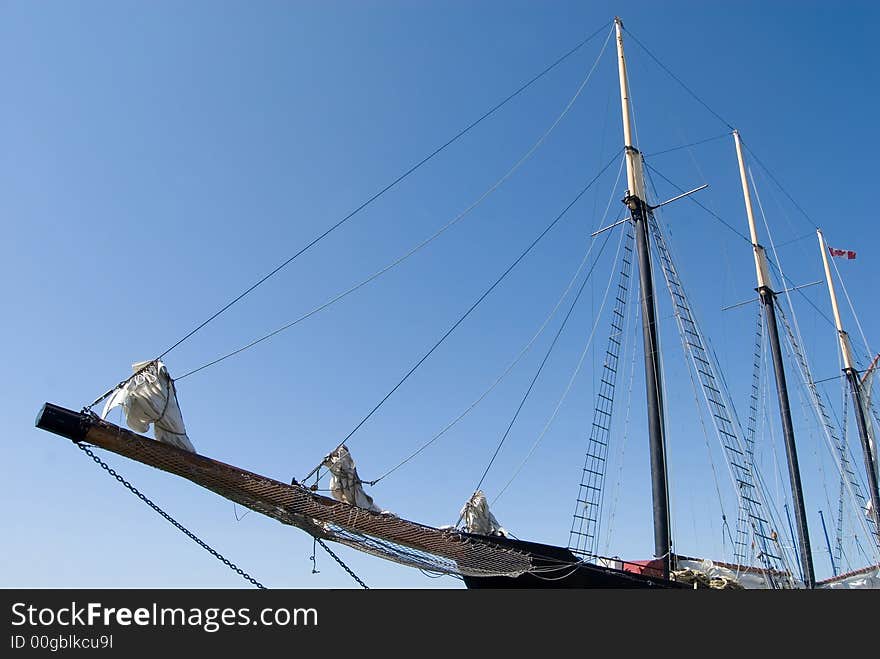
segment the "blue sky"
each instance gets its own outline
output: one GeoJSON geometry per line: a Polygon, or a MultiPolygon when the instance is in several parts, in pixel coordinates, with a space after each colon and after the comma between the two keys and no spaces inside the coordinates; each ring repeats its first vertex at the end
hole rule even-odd
{"type": "MultiPolygon", "coordinates": [[[[837,263],[870,342],[878,322],[871,289],[878,276],[877,233],[869,201],[875,189],[876,30],[880,13],[872,3],[774,3],[638,2],[14,3],[0,4],[0,72],[6,88],[0,110],[0,215],[7,247],[0,266],[7,312],[0,330],[7,374],[0,433],[6,443],[1,487],[6,510],[0,556],[9,566],[1,586],[236,587],[247,585],[131,496],[64,441],[33,428],[34,415],[45,400],[77,409],[126,375],[130,364],[155,355],[614,15],[712,108],[733,125],[810,217],[806,219],[758,167],[754,171],[781,262],[792,281],[805,284],[822,277],[813,230],[821,224],[831,245],[858,251],[857,261],[837,263]]],[[[179,382],[179,393],[190,436],[200,452],[283,480],[306,474],[354,426],[622,145],[612,40],[595,74],[564,120],[516,174],[459,224],[403,265],[327,310],[257,348],[179,382]]],[[[172,375],[184,373],[300,315],[387,264],[465,209],[510,168],[560,114],[597,56],[604,34],[165,358],[172,375]]],[[[614,166],[513,273],[349,442],[362,476],[372,479],[449,422],[492,382],[541,324],[576,268],[610,198],[609,223],[620,212],[614,166]]],[[[319,574],[311,575],[311,541],[305,534],[252,514],[237,522],[232,505],[195,485],[109,455],[108,462],[210,544],[269,586],[347,588],[354,583],[319,549],[319,574]]],[[[427,452],[371,492],[381,506],[426,524],[450,524],[469,497],[557,327],[558,317],[527,357],[471,415],[427,452]]],[[[749,245],[696,206],[683,200],[664,212],[684,278],[745,416],[755,309],[720,310],[753,295],[754,274],[749,245]]],[[[566,545],[606,332],[602,322],[582,373],[549,434],[494,511],[521,538],[566,545]]],[[[707,453],[673,325],[665,314],[673,514],[677,549],[684,554],[721,556],[725,553],[707,453]]],[[[552,412],[593,324],[611,269],[614,236],[484,487],[491,498],[507,481],[552,412]]],[[[721,135],[728,129],[671,80],[635,43],[627,42],[639,146],[647,154],[721,135]]],[[[639,560],[653,551],[641,384],[637,375],[619,488],[609,553],[639,560]]],[[[711,184],[699,199],[743,234],[746,228],[732,141],[728,138],[648,158],[651,165],[681,187],[711,184]]],[[[836,482],[817,428],[794,399],[818,576],[830,576],[817,510],[836,503],[836,482]]],[[[838,373],[834,331],[805,299],[830,316],[824,288],[814,287],[794,299],[817,380],[838,373]]],[[[459,587],[343,548],[338,552],[369,585],[379,587],[459,587]]],[[[657,179],[659,196],[674,196],[675,189],[657,179]]],[[[840,387],[826,388],[839,410],[840,387]]]]}

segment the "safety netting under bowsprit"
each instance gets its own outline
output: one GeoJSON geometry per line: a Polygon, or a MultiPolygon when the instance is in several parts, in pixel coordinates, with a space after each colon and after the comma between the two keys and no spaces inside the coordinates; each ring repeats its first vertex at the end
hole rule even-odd
{"type": "Polygon", "coordinates": [[[91,444],[169,473],[180,476],[254,511],[302,529],[314,536],[341,543],[367,553],[405,565],[439,573],[469,576],[518,576],[534,570],[529,555],[466,535],[454,529],[440,529],[412,522],[393,515],[369,511],[317,494],[298,484],[288,484],[147,438],[110,423],[93,418],[85,440],[91,444]]]}

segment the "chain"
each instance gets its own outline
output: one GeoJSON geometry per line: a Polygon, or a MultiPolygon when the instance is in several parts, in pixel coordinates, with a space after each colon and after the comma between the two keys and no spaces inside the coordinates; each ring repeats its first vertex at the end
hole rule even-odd
{"type": "Polygon", "coordinates": [[[259,589],[266,589],[263,585],[196,536],[178,522],[132,485],[112,468],[91,451],[85,444],[77,443],[76,445],[96,463],[172,525],[229,568],[259,589]]]}
{"type": "Polygon", "coordinates": [[[322,547],[363,589],[370,589],[345,563],[327,546],[327,545],[321,538],[314,538],[322,547]]]}

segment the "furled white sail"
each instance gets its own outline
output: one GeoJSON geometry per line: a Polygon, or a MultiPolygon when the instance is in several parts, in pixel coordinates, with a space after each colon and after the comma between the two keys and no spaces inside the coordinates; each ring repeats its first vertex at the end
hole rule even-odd
{"type": "Polygon", "coordinates": [[[500,524],[491,512],[485,496],[482,490],[477,490],[465,504],[460,513],[461,518],[464,520],[465,528],[468,532],[477,534],[502,536],[507,537],[507,532],[500,524]]]}
{"type": "Polygon", "coordinates": [[[331,472],[330,487],[331,496],[337,500],[362,508],[376,512],[384,512],[375,505],[372,498],[364,490],[356,469],[355,463],[347,447],[342,445],[331,453],[322,463],[331,472]]]}
{"type": "Polygon", "coordinates": [[[139,362],[131,365],[135,375],[122,386],[116,389],[106,402],[101,417],[106,418],[109,412],[120,405],[125,412],[127,425],[136,432],[146,433],[153,424],[155,438],[160,441],[194,453],[195,449],[187,435],[173,382],[163,362],[155,360],[151,362],[139,362]]]}
{"type": "Polygon", "coordinates": [[[676,557],[676,566],[680,571],[693,572],[705,577],[705,585],[711,588],[722,589],[732,588],[755,589],[765,589],[769,587],[766,577],[762,569],[750,568],[720,563],[707,559],[697,559],[676,557]]]}
{"type": "Polygon", "coordinates": [[[831,589],[852,589],[856,590],[867,589],[880,589],[880,566],[872,566],[867,568],[836,577],[823,583],[820,587],[831,589]]]}

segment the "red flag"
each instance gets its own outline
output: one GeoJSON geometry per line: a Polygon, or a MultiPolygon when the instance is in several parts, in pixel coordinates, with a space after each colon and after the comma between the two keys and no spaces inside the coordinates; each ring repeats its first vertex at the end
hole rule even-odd
{"type": "Polygon", "coordinates": [[[838,249],[829,247],[829,251],[832,257],[843,257],[851,260],[856,258],[856,252],[851,250],[838,249]]]}

